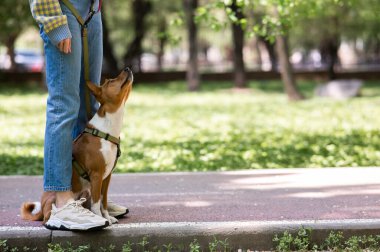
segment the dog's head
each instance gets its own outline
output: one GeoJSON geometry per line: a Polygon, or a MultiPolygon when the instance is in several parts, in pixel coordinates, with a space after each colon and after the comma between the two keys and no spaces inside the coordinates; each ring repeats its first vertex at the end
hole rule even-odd
{"type": "Polygon", "coordinates": [[[130,68],[126,67],[115,79],[106,79],[102,85],[98,86],[91,82],[87,82],[87,85],[101,106],[100,107],[98,113],[100,116],[104,116],[105,113],[114,113],[119,107],[124,105],[128,98],[132,88],[133,78],[133,74],[130,68]]]}

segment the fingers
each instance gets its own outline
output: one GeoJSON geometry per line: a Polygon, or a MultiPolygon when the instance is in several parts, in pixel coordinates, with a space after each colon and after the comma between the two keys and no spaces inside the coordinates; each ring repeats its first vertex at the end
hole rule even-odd
{"type": "Polygon", "coordinates": [[[60,41],[57,46],[60,51],[66,54],[71,53],[71,39],[65,39],[61,41],[60,41]]]}
{"type": "Polygon", "coordinates": [[[67,39],[64,45],[64,51],[66,54],[71,53],[71,39],[67,39]]]}
{"type": "Polygon", "coordinates": [[[63,50],[64,40],[63,40],[59,42],[57,46],[60,51],[63,52],[63,50]]]}

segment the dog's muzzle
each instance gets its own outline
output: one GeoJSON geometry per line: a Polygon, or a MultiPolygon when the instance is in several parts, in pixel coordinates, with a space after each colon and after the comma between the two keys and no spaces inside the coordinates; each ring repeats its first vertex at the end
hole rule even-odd
{"type": "Polygon", "coordinates": [[[128,77],[127,76],[127,81],[131,81],[132,83],[133,79],[133,73],[131,69],[132,68],[127,67],[122,70],[126,72],[128,77]]]}

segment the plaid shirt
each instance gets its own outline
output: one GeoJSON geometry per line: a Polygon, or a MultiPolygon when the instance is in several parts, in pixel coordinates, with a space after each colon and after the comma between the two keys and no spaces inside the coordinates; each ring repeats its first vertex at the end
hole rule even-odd
{"type": "Polygon", "coordinates": [[[60,5],[59,0],[29,0],[31,11],[34,18],[43,28],[43,30],[45,33],[55,45],[62,40],[67,38],[71,38],[71,34],[68,26],[67,19],[66,15],[63,15],[60,5]]]}
{"type": "Polygon", "coordinates": [[[44,26],[44,31],[47,33],[54,29],[67,24],[67,17],[63,14],[58,0],[30,0],[30,4],[32,13],[36,21],[44,26]]]}

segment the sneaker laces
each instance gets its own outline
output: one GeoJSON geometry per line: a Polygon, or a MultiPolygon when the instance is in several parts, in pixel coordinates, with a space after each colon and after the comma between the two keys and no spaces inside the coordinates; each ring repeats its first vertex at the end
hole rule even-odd
{"type": "Polygon", "coordinates": [[[68,205],[75,207],[73,208],[79,212],[79,213],[83,213],[86,214],[91,213],[91,215],[95,215],[94,213],[87,209],[82,206],[85,201],[86,203],[86,198],[81,198],[81,199],[74,201],[68,205]]]}

